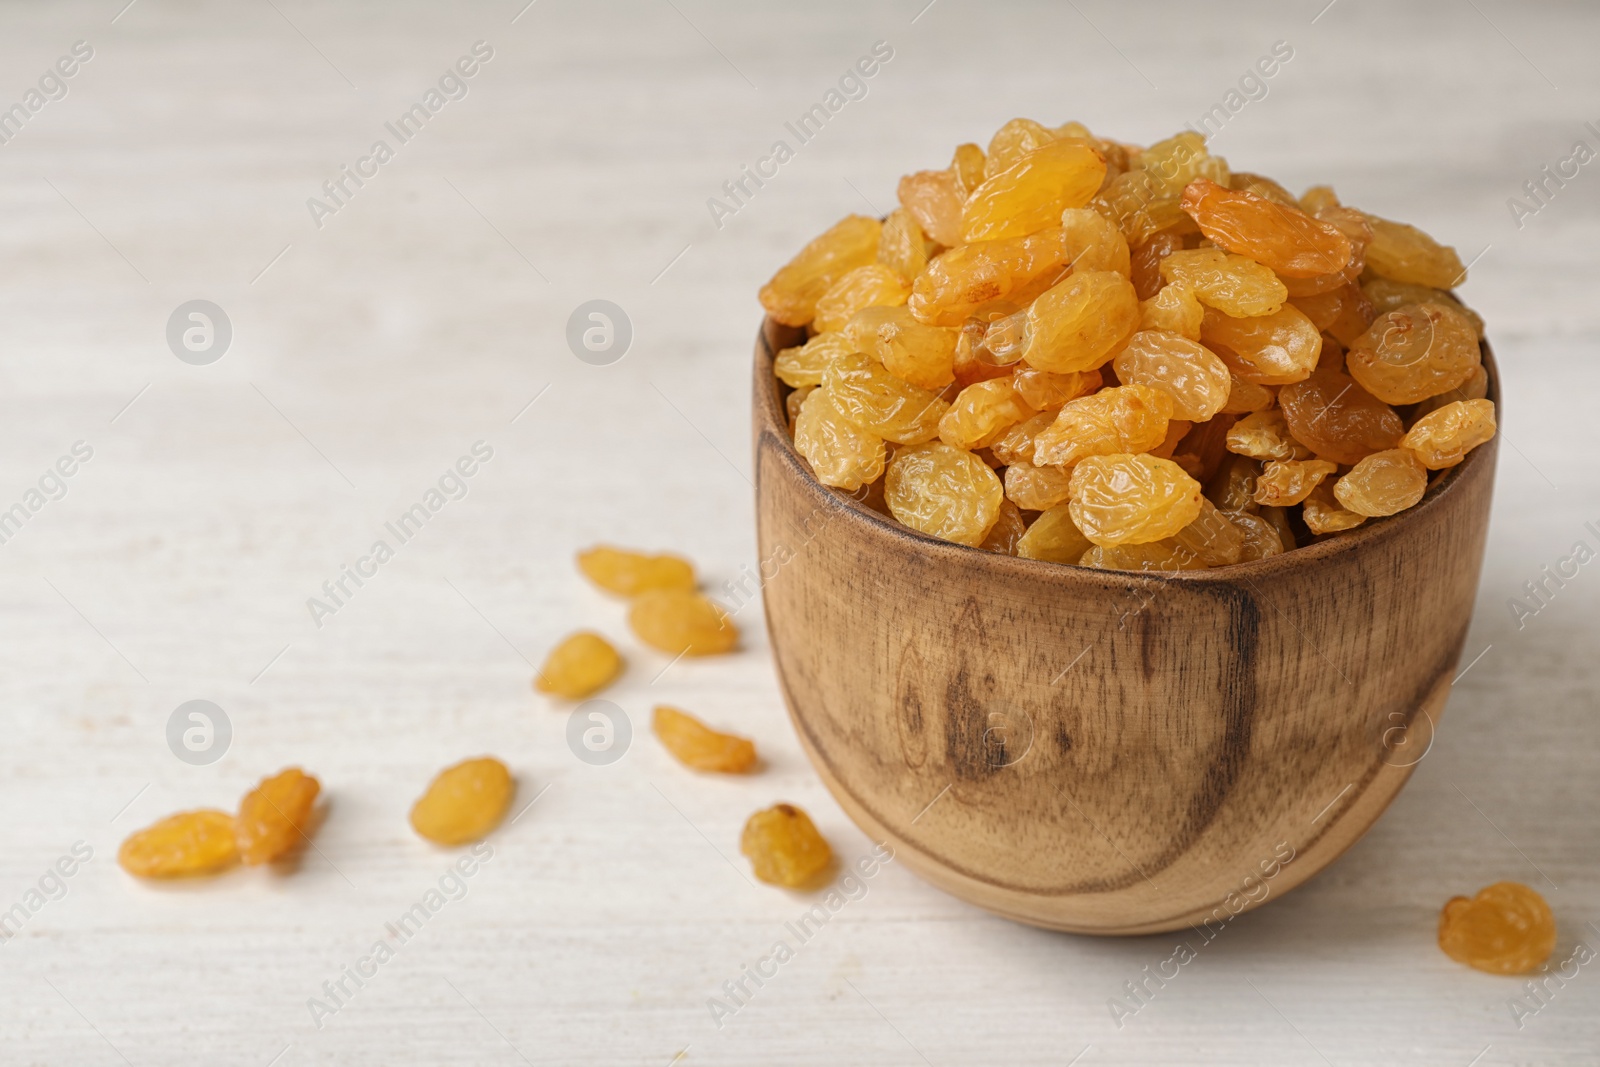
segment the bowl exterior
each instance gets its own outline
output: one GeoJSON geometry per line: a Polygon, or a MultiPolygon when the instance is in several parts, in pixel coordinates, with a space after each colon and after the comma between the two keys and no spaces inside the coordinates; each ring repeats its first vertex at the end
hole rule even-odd
{"type": "Polygon", "coordinates": [[[792,446],[770,360],[799,334],[768,321],[756,348],[754,423],[758,529],[766,615],[780,684],[801,741],[824,782],[856,823],[929,881],[982,908],[1028,923],[1077,932],[1135,935],[1193,926],[1203,934],[1304,881],[1350,846],[1381,814],[1430,745],[1466,638],[1485,544],[1496,442],[1482,446],[1433,485],[1424,501],[1406,513],[1282,556],[1214,571],[1145,575],[1062,566],[975,550],[919,535],[819,484],[792,446]]]}

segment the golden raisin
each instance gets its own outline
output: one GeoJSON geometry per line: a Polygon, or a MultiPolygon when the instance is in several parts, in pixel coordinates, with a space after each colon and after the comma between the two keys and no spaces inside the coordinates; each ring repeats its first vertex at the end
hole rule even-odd
{"type": "Polygon", "coordinates": [[[1040,370],[1022,365],[1016,369],[1012,379],[1016,392],[1026,404],[1037,410],[1055,409],[1072,400],[1091,394],[1100,388],[1104,380],[1100,371],[1071,372],[1063,374],[1040,370]]]}
{"type": "Polygon", "coordinates": [[[1187,547],[1178,544],[1171,537],[1153,542],[1112,546],[1093,546],[1084,553],[1079,562],[1083,566],[1093,568],[1138,571],[1171,571],[1208,569],[1208,565],[1187,547]]]}
{"type": "Polygon", "coordinates": [[[938,326],[959,326],[986,304],[1011,297],[1038,278],[1054,285],[1072,259],[1065,229],[1053,227],[1023,237],[990,241],[950,249],[931,259],[928,268],[914,281],[908,308],[919,321],[938,326]]]}
{"type": "Polygon", "coordinates": [[[1046,410],[1007,429],[998,435],[989,447],[991,454],[1003,465],[1023,463],[1031,464],[1033,459],[1033,441],[1037,434],[1052,424],[1057,416],[1057,410],[1046,410]]]}
{"type": "Polygon", "coordinates": [[[1396,447],[1403,432],[1401,420],[1391,407],[1374,397],[1348,376],[1340,372],[1320,370],[1306,380],[1286,386],[1279,391],[1278,400],[1290,433],[1319,456],[1343,464],[1353,464],[1371,453],[1396,447]]]}
{"type": "Polygon", "coordinates": [[[617,677],[623,669],[623,660],[614,647],[601,636],[589,631],[579,631],[565,638],[551,650],[535,677],[534,684],[538,691],[570,699],[582,699],[602,689],[617,677]]]}
{"type": "Polygon", "coordinates": [[[1484,398],[1450,403],[1424,416],[1415,423],[1400,441],[1400,446],[1412,452],[1430,471],[1458,465],[1472,449],[1493,438],[1496,428],[1494,404],[1484,398]]]}
{"type": "Polygon", "coordinates": [[[1301,503],[1321,481],[1338,471],[1337,463],[1317,459],[1313,460],[1275,460],[1267,462],[1256,482],[1254,499],[1259,505],[1274,506],[1289,506],[1301,503]]]}
{"type": "Polygon", "coordinates": [[[939,422],[950,405],[935,393],[906,382],[863,353],[851,353],[834,360],[824,373],[823,390],[836,408],[850,422],[876,436],[900,444],[912,444],[928,441],[937,435],[939,422]]]}
{"type": "Polygon", "coordinates": [[[1159,330],[1177,334],[1193,341],[1198,341],[1201,337],[1205,308],[1184,285],[1172,284],[1162,288],[1151,298],[1140,301],[1140,330],[1159,330]]]}
{"type": "Polygon", "coordinates": [[[305,832],[310,823],[314,803],[320,791],[319,781],[296,768],[289,768],[272,777],[265,778],[241,800],[235,826],[237,846],[243,862],[252,865],[265,863],[283,856],[306,838],[305,832]]]}
{"type": "Polygon", "coordinates": [[[1011,501],[1003,499],[1000,505],[998,516],[993,526],[978,547],[984,550],[1013,556],[1018,555],[1018,544],[1028,528],[1027,522],[1018,506],[1011,501]]]}
{"type": "Polygon", "coordinates": [[[1332,488],[1326,480],[1317,485],[1303,501],[1302,518],[1313,534],[1321,535],[1345,531],[1360,525],[1366,521],[1366,516],[1345,509],[1336,499],[1332,488]]]}
{"type": "Polygon", "coordinates": [[[1217,470],[1205,487],[1205,495],[1221,510],[1228,513],[1255,512],[1259,506],[1255,500],[1256,487],[1261,471],[1261,464],[1252,457],[1230,452],[1221,462],[1217,470]]]}
{"type": "Polygon", "coordinates": [[[1246,415],[1233,424],[1227,435],[1227,451],[1260,460],[1309,459],[1312,452],[1293,437],[1280,409],[1268,409],[1246,415]]]}
{"type": "Polygon", "coordinates": [[[818,333],[841,330],[857,312],[868,307],[903,305],[909,297],[910,289],[893,271],[877,262],[852,269],[833,283],[817,302],[812,326],[818,333]]]}
{"type": "Polygon", "coordinates": [[[962,209],[966,196],[956,175],[947,169],[938,171],[923,171],[904,176],[897,186],[898,201],[927,235],[940,245],[955,246],[962,243],[962,209]]]}
{"type": "Polygon", "coordinates": [[[980,545],[997,519],[1003,496],[1002,482],[992,469],[976,456],[936,440],[925,444],[899,449],[890,463],[885,478],[885,500],[894,518],[908,527],[938,538],[972,546],[980,545]]]}
{"type": "Polygon", "coordinates": [[[717,604],[696,592],[673,590],[659,590],[646,593],[635,599],[629,611],[628,622],[635,635],[648,646],[669,654],[697,656],[728,652],[737,645],[739,634],[734,622],[717,604]]]}
{"type": "Polygon", "coordinates": [[[1427,489],[1427,470],[1412,452],[1404,449],[1395,449],[1375,453],[1362,459],[1334,485],[1334,495],[1340,505],[1350,512],[1369,517],[1388,516],[1408,508],[1419,502],[1427,489]]]}
{"type": "Polygon", "coordinates": [[[1283,277],[1307,278],[1342,270],[1351,259],[1352,242],[1335,228],[1304,213],[1299,209],[1248,192],[1231,190],[1201,177],[1187,186],[1182,197],[1182,209],[1194,219],[1208,238],[1225,250],[1246,256],[1283,277]]]}
{"type": "Polygon", "coordinates": [[[1091,542],[1103,546],[1144,543],[1172,536],[1199,516],[1203,499],[1199,483],[1174,462],[1145,455],[1121,454],[1083,458],[1073,470],[1069,507],[1073,521],[1091,542]]]}
{"type": "Polygon", "coordinates": [[[1112,361],[1115,372],[1123,385],[1142,384],[1166,393],[1173,400],[1173,417],[1192,422],[1208,420],[1226,405],[1230,389],[1229,370],[1216,355],[1204,346],[1177,334],[1151,330],[1142,330],[1135,333],[1112,361]]]}
{"type": "Polygon", "coordinates": [[[1078,528],[1072,518],[1069,505],[1063,504],[1044,510],[1029,526],[1017,546],[1017,555],[1027,558],[1075,565],[1093,545],[1078,528]]]}
{"type": "Polygon", "coordinates": [[[1002,171],[984,180],[965,201],[962,217],[962,241],[970,242],[1023,236],[1056,224],[1064,210],[1084,206],[1099,188],[1106,172],[1105,159],[1094,145],[1078,139],[1056,140],[1024,153],[1002,171]]]}
{"type": "Polygon", "coordinates": [[[662,743],[679,761],[696,770],[726,773],[743,773],[751,769],[756,761],[756,751],[752,742],[742,737],[713,730],[692,715],[669,706],[657,705],[653,711],[652,728],[662,743]]]}
{"type": "Polygon", "coordinates": [[[881,476],[887,461],[887,449],[883,439],[859,427],[840,412],[826,389],[818,388],[803,399],[794,425],[793,439],[796,450],[805,458],[822,484],[854,491],[877,480],[881,476]]]}
{"type": "Polygon", "coordinates": [[[1004,483],[1006,497],[1017,507],[1035,511],[1043,511],[1065,502],[1069,496],[1071,469],[1055,466],[1036,466],[1030,462],[1014,462],[1005,468],[1004,483]]]}
{"type": "Polygon", "coordinates": [[[1360,288],[1374,308],[1375,315],[1380,315],[1411,304],[1432,303],[1443,303],[1453,306],[1467,317],[1480,337],[1484,331],[1483,319],[1474,311],[1466,307],[1450,292],[1426,286],[1396,281],[1385,277],[1373,276],[1362,282],[1360,288]]]}
{"type": "Polygon", "coordinates": [[[624,596],[631,597],[650,589],[692,589],[697,585],[694,569],[690,562],[678,556],[667,554],[648,554],[605,546],[596,546],[578,553],[577,562],[580,571],[592,582],[604,590],[624,596]]]}
{"type": "Polygon", "coordinates": [[[877,253],[878,262],[892,270],[908,288],[917,276],[926,268],[929,258],[929,248],[925,235],[913,216],[903,208],[897,208],[889,214],[882,226],[877,253]]]}
{"type": "Polygon", "coordinates": [[[872,263],[875,259],[881,228],[878,220],[851,214],[810,243],[775,275],[760,291],[760,302],[774,320],[789,326],[805,326],[814,318],[817,302],[836,280],[855,268],[872,263]]]}
{"type": "Polygon", "coordinates": [[[831,848],[804,811],[788,803],[780,803],[771,808],[754,813],[745,824],[740,841],[741,852],[751,861],[753,872],[761,881],[788,887],[802,886],[826,870],[832,862],[831,848]]]}
{"type": "Polygon", "coordinates": [[[818,333],[801,345],[781,350],[775,357],[774,369],[777,377],[792,387],[812,386],[821,384],[827,365],[840,355],[857,350],[851,347],[849,339],[844,332],[818,333]]]}
{"type": "Polygon", "coordinates": [[[1346,356],[1350,375],[1376,397],[1390,404],[1411,404],[1467,383],[1480,363],[1480,350],[1476,332],[1463,314],[1451,305],[1431,302],[1403,307],[1378,317],[1369,330],[1354,341],[1346,356]]]}
{"type": "Polygon", "coordinates": [[[1184,286],[1202,303],[1229,316],[1241,318],[1270,314],[1282,306],[1288,295],[1285,286],[1270,269],[1242,256],[1225,252],[1217,247],[1171,252],[1160,264],[1160,275],[1168,282],[1184,286]]]}
{"type": "Polygon", "coordinates": [[[1262,385],[1284,385],[1303,380],[1316,369],[1323,345],[1321,334],[1307,316],[1292,305],[1285,305],[1275,312],[1247,318],[1235,318],[1215,310],[1206,311],[1200,335],[1205,344],[1214,350],[1231,371],[1241,378],[1262,385]]]}
{"type": "Polygon", "coordinates": [[[479,840],[500,823],[511,802],[515,789],[515,783],[506,765],[491,756],[465,760],[441,771],[411,808],[410,822],[414,830],[425,839],[441,845],[457,845],[479,840]]]}
{"type": "Polygon", "coordinates": [[[1395,281],[1444,289],[1454,288],[1465,280],[1465,270],[1453,248],[1439,244],[1423,231],[1407,224],[1390,221],[1369,214],[1365,217],[1374,235],[1365,252],[1367,266],[1375,273],[1395,281]]]}
{"type": "Polygon", "coordinates": [[[859,312],[846,325],[844,332],[847,351],[873,354],[891,374],[922,388],[937,391],[950,384],[954,377],[953,364],[959,333],[956,329],[930,326],[918,321],[904,307],[872,307],[859,312]]]}
{"type": "Polygon", "coordinates": [[[167,878],[214,873],[234,864],[239,858],[234,817],[226,812],[208,809],[200,809],[172,815],[132,834],[123,841],[118,851],[118,863],[123,869],[136,876],[150,878],[167,878]]]}
{"type": "Polygon", "coordinates": [[[1242,530],[1236,525],[1208,499],[1202,496],[1200,500],[1200,509],[1196,518],[1167,539],[1178,548],[1190,553],[1201,563],[1208,567],[1227,565],[1238,562],[1242,553],[1244,538],[1242,530]]]}
{"type": "Polygon", "coordinates": [[[1241,531],[1242,537],[1240,556],[1238,562],[1248,562],[1280,554],[1286,549],[1277,528],[1270,521],[1260,515],[1247,512],[1230,512],[1227,517],[1241,531]]]}
{"type": "Polygon", "coordinates": [[[984,171],[980,178],[997,175],[1018,161],[1024,155],[1058,138],[1055,132],[1034,120],[1023,118],[1017,118],[1007,122],[991,137],[984,160],[984,171]]]}
{"type": "MultiPolygon", "coordinates": [[[[1107,362],[1139,325],[1139,304],[1131,283],[1125,276],[1113,271],[1076,272],[1037,298],[1024,315],[1020,341],[1022,359],[1035,368],[1060,373],[1092,370],[1107,362]]],[[[1001,323],[989,327],[992,334],[1001,323]]]]}
{"type": "Polygon", "coordinates": [[[1052,425],[1039,433],[1033,440],[1034,462],[1040,465],[1070,466],[1087,456],[1145,452],[1160,446],[1167,435],[1168,423],[1173,414],[1173,401],[1166,392],[1138,383],[1105,389],[1065,404],[1052,425]]]}
{"type": "Polygon", "coordinates": [[[1022,399],[1010,378],[998,378],[968,386],[958,394],[939,422],[939,435],[941,440],[957,449],[968,450],[987,447],[1005,430],[1036,414],[1035,409],[1022,399]]]}
{"type": "Polygon", "coordinates": [[[1230,369],[1230,386],[1228,399],[1221,410],[1221,414],[1243,414],[1264,410],[1274,404],[1276,396],[1271,388],[1245,381],[1230,369]]]}
{"type": "Polygon", "coordinates": [[[1554,949],[1557,931],[1553,913],[1541,895],[1524,884],[1500,881],[1481,890],[1473,898],[1453,897],[1441,909],[1438,931],[1438,945],[1450,958],[1479,970],[1499,975],[1516,975],[1534,972],[1547,960],[1554,949]]]}

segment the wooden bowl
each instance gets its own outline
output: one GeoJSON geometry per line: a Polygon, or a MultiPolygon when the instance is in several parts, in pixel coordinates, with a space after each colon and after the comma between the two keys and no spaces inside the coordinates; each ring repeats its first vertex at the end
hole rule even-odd
{"type": "MultiPolygon", "coordinates": [[[[1223,922],[1298,885],[1335,859],[1375,822],[1426,752],[1456,671],[1473,607],[1487,530],[1497,438],[1436,479],[1422,503],[1397,516],[1276,557],[1209,571],[1141,574],[1078,568],[981,551],[921,535],[818,483],[792,445],[773,361],[776,350],[801,342],[802,332],[768,320],[756,344],[753,417],[758,527],[766,616],[781,688],[802,744],[828,788],[856,823],[934,885],[989,911],[1027,923],[1080,933],[1141,934],[1223,922]]],[[[1499,397],[1494,365],[1485,346],[1491,400],[1499,397]]]]}

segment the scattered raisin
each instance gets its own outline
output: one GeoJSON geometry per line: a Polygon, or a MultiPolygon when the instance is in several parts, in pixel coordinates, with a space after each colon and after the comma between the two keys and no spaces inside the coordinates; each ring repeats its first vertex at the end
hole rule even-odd
{"type": "Polygon", "coordinates": [[[805,811],[786,803],[780,803],[771,808],[756,812],[747,821],[741,835],[740,850],[751,862],[754,875],[762,881],[788,887],[798,887],[806,884],[826,870],[832,862],[832,851],[805,811]]]}
{"type": "Polygon", "coordinates": [[[652,728],[662,743],[679,761],[696,770],[726,773],[744,773],[756,765],[756,751],[752,742],[736,735],[715,731],[690,714],[666,705],[657,705],[653,711],[652,728]]]}
{"type": "Polygon", "coordinates": [[[1438,945],[1450,958],[1479,970],[1499,975],[1518,975],[1535,971],[1551,956],[1556,940],[1556,925],[1551,909],[1539,893],[1521,883],[1499,882],[1480,890],[1474,897],[1453,897],[1441,909],[1438,931],[1438,945]]]}
{"type": "Polygon", "coordinates": [[[505,764],[491,757],[482,757],[461,762],[440,772],[410,810],[410,821],[413,828],[423,838],[441,845],[458,845],[481,839],[500,822],[511,802],[515,789],[514,780],[505,764]]]}

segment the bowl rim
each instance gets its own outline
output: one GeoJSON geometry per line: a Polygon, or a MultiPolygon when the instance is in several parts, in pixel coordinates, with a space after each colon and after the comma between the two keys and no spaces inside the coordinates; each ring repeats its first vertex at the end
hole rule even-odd
{"type": "Polygon", "coordinates": [[[804,329],[784,325],[764,314],[756,339],[754,372],[757,401],[754,411],[758,465],[755,473],[758,498],[760,494],[759,448],[763,437],[776,440],[783,458],[801,475],[802,484],[829,507],[850,516],[914,551],[953,556],[955,561],[1016,570],[1020,575],[1059,580],[1079,579],[1222,584],[1367,551],[1404,534],[1406,529],[1441,507],[1467,475],[1486,464],[1493,465],[1498,449],[1501,410],[1498,367],[1487,339],[1480,337],[1480,356],[1487,375],[1486,397],[1495,404],[1497,432],[1490,441],[1472,450],[1461,463],[1444,470],[1429,485],[1422,500],[1403,512],[1365,523],[1338,536],[1261,559],[1198,570],[1172,571],[1137,571],[1093,568],[1009,555],[949,541],[913,530],[870,508],[848,494],[822,484],[794,446],[780,394],[781,381],[772,369],[777,353],[770,338],[780,331],[804,329]]]}

